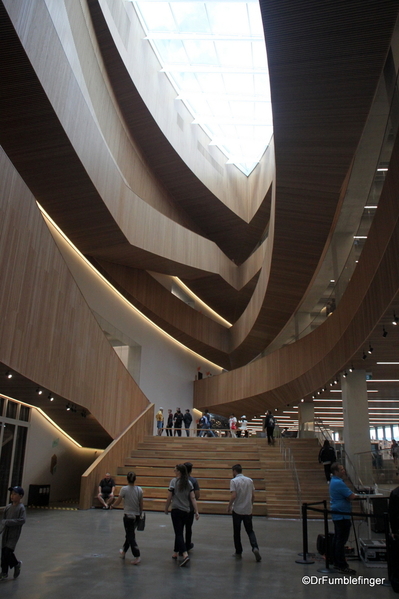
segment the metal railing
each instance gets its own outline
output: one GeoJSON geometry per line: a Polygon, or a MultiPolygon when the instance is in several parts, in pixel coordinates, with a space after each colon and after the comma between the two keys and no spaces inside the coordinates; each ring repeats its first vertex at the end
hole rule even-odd
{"type": "Polygon", "coordinates": [[[283,437],[281,437],[279,445],[280,451],[284,461],[286,469],[290,470],[292,475],[297,495],[298,501],[298,506],[299,512],[301,515],[302,494],[300,482],[298,472],[296,466],[294,457],[290,447],[288,447],[283,437]]]}

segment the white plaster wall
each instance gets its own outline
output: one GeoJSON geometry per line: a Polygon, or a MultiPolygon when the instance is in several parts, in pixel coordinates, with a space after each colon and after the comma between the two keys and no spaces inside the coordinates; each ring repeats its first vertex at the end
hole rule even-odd
{"type": "Polygon", "coordinates": [[[22,484],[26,494],[24,503],[28,502],[29,484],[50,485],[50,502],[79,499],[80,485],[81,476],[91,463],[97,458],[101,451],[87,448],[79,448],[67,437],[41,414],[32,407],[30,424],[28,432],[25,456],[24,472],[22,484]],[[51,459],[56,455],[57,463],[55,470],[51,474],[51,459]]]}

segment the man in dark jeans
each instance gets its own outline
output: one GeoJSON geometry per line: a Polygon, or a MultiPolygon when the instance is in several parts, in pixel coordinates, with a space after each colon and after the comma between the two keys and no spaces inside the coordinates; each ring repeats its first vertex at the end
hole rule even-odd
{"type": "Polygon", "coordinates": [[[185,413],[183,417],[184,424],[185,426],[187,438],[190,434],[190,428],[192,420],[192,416],[189,409],[186,409],[185,413]]]}
{"type": "Polygon", "coordinates": [[[243,549],[241,542],[241,524],[243,521],[256,561],[260,562],[261,558],[256,537],[252,525],[252,510],[254,499],[254,493],[255,489],[252,479],[242,474],[242,468],[240,464],[237,464],[232,467],[233,474],[233,478],[230,482],[230,489],[231,495],[227,511],[232,513],[235,551],[234,557],[241,558],[243,549]]]}
{"type": "Polygon", "coordinates": [[[179,436],[180,438],[182,433],[183,415],[180,408],[176,408],[176,412],[174,415],[174,436],[179,436]]]}
{"type": "Polygon", "coordinates": [[[331,465],[331,477],[329,490],[330,492],[330,502],[332,513],[332,518],[334,525],[333,556],[334,562],[334,567],[340,572],[347,574],[354,574],[357,572],[350,568],[345,557],[345,545],[349,537],[351,525],[351,501],[357,497],[347,485],[342,481],[346,473],[344,467],[336,462],[331,465]]]}

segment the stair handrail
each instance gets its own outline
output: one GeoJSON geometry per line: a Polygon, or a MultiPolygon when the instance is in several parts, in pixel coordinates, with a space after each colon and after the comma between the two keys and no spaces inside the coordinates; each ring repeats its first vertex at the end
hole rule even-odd
{"type": "Polygon", "coordinates": [[[280,452],[282,454],[286,468],[290,470],[293,478],[295,487],[296,487],[297,497],[299,504],[299,510],[301,515],[302,498],[302,494],[300,482],[298,472],[296,466],[294,457],[290,447],[286,444],[286,440],[281,436],[279,444],[280,452]]]}

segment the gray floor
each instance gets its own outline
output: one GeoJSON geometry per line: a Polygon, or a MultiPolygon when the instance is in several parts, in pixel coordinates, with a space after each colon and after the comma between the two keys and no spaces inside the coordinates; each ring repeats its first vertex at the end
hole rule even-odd
{"type": "MultiPolygon", "coordinates": [[[[219,595],[220,599],[280,597],[284,598],[321,597],[356,597],[361,593],[362,599],[397,596],[390,587],[365,584],[339,584],[343,576],[330,573],[330,580],[308,585],[302,584],[302,576],[323,577],[317,570],[325,565],[320,556],[313,565],[300,565],[295,563],[302,548],[302,526],[300,521],[271,520],[261,517],[253,519],[263,561],[256,564],[245,533],[243,558],[240,562],[233,558],[232,527],[231,517],[203,515],[194,525],[193,541],[195,545],[189,565],[180,569],[171,558],[173,546],[173,531],[170,517],[160,513],[147,513],[146,531],[137,534],[143,562],[138,566],[131,566],[130,559],[122,560],[117,556],[124,537],[121,512],[97,510],[79,511],[53,510],[28,510],[28,518],[16,550],[17,557],[23,561],[21,576],[16,580],[10,579],[0,583],[0,594],[5,597],[21,599],[79,599],[128,597],[141,598],[183,599],[219,595]]],[[[359,560],[351,563],[358,575],[373,579],[387,576],[385,568],[368,568],[359,560]]],[[[316,536],[324,531],[322,522],[312,520],[309,524],[309,551],[316,551],[316,536]]],[[[366,539],[367,526],[358,523],[360,536],[366,539]]]]}

